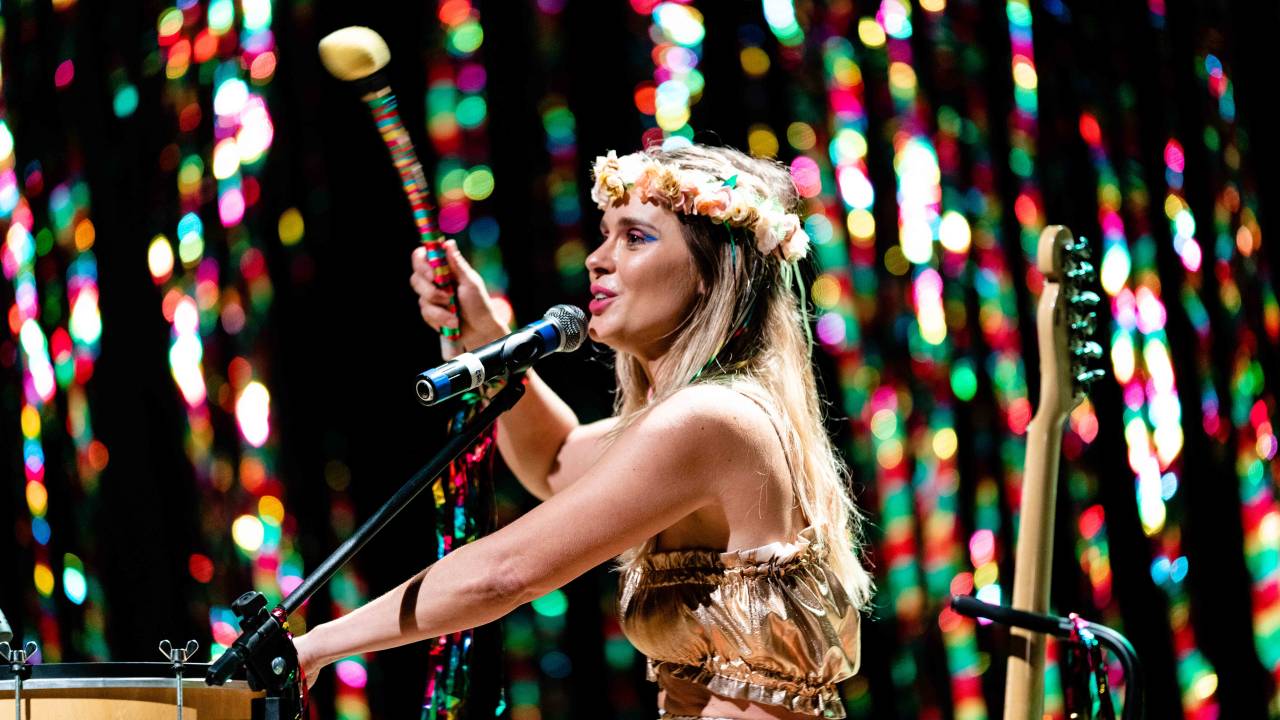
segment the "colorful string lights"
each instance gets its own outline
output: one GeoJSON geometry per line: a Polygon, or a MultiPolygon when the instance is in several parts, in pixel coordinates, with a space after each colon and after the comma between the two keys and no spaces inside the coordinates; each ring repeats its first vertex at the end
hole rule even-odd
{"type": "MultiPolygon", "coordinates": [[[[1280,706],[1280,478],[1273,469],[1278,445],[1274,422],[1278,412],[1273,388],[1269,389],[1264,357],[1274,357],[1280,342],[1280,310],[1262,242],[1256,187],[1240,158],[1248,138],[1237,124],[1233,86],[1219,48],[1211,48],[1197,56],[1197,73],[1202,83],[1210,122],[1204,131],[1204,143],[1212,158],[1211,167],[1216,183],[1211,261],[1218,287],[1218,300],[1227,318],[1226,334],[1233,349],[1228,381],[1230,400],[1227,410],[1234,435],[1234,453],[1228,453],[1239,482],[1245,562],[1251,578],[1254,644],[1262,665],[1277,684],[1271,698],[1272,708],[1280,706]]],[[[1218,417],[1215,393],[1213,414],[1205,412],[1205,431],[1226,441],[1228,430],[1218,417]]]]}
{"type": "MultiPolygon", "coordinates": [[[[877,475],[876,445],[869,428],[873,417],[869,402],[879,382],[880,357],[876,346],[862,329],[875,312],[878,281],[876,276],[875,227],[866,159],[866,116],[861,69],[856,61],[852,44],[844,37],[852,21],[852,5],[836,1],[820,12],[798,14],[792,2],[765,2],[764,18],[779,44],[779,64],[788,74],[793,113],[785,133],[788,146],[797,153],[788,168],[806,208],[805,229],[813,241],[818,270],[810,289],[816,315],[814,335],[825,351],[837,359],[841,380],[843,404],[852,430],[850,452],[856,477],[869,479],[877,475]],[[823,77],[820,87],[810,78],[823,77]]],[[[845,685],[844,701],[856,718],[869,713],[871,700],[866,680],[856,678],[845,685]]],[[[769,58],[757,43],[744,43],[739,56],[746,76],[764,75],[770,65],[769,58]]],[[[761,139],[776,147],[771,130],[758,126],[749,133],[748,144],[759,154],[761,139]]]]}
{"type": "MultiPolygon", "coordinates": [[[[1213,694],[1217,677],[1197,646],[1190,621],[1185,579],[1189,565],[1181,549],[1180,456],[1182,448],[1181,411],[1165,327],[1167,314],[1161,299],[1161,284],[1155,268],[1155,245],[1145,219],[1147,190],[1137,164],[1129,163],[1130,170],[1122,179],[1112,170],[1098,117],[1086,112],[1079,122],[1081,136],[1089,147],[1098,179],[1099,224],[1103,233],[1103,261],[1099,272],[1104,291],[1110,297],[1113,328],[1109,351],[1112,373],[1124,399],[1123,422],[1128,464],[1134,474],[1139,515],[1144,532],[1153,540],[1152,580],[1167,596],[1177,658],[1179,682],[1183,689],[1182,704],[1186,718],[1215,717],[1217,712],[1213,694]]],[[[1170,198],[1180,197],[1181,169],[1168,173],[1170,198]]]]}
{"type": "Polygon", "coordinates": [[[630,0],[635,13],[652,16],[649,34],[654,46],[651,53],[655,67],[653,84],[643,83],[635,90],[636,107],[656,125],[643,133],[642,146],[660,142],[665,150],[691,144],[694,130],[690,124],[691,108],[702,96],[706,80],[698,68],[705,30],[703,17],[690,0],[678,0],[674,2],[656,2],[652,0],[630,0]]]}
{"type": "MultiPolygon", "coordinates": [[[[367,697],[368,675],[368,657],[356,655],[343,658],[334,664],[334,675],[336,682],[334,708],[337,720],[367,720],[371,715],[367,697]]],[[[326,464],[324,470],[325,482],[329,490],[329,520],[337,543],[344,542],[355,530],[357,523],[356,507],[349,491],[351,480],[351,469],[342,459],[332,458],[326,464]]],[[[333,617],[340,617],[363,605],[368,599],[368,587],[353,563],[348,563],[329,581],[329,592],[333,617]]]]}
{"type": "Polygon", "coordinates": [[[20,348],[22,387],[20,418],[26,505],[30,516],[28,531],[17,536],[19,543],[30,548],[33,559],[32,582],[36,592],[30,615],[36,618],[43,656],[56,663],[62,653],[54,594],[57,580],[49,547],[52,530],[47,518],[49,493],[45,480],[46,457],[42,440],[45,412],[56,390],[55,372],[49,352],[48,338],[40,322],[40,298],[34,270],[37,252],[32,208],[19,189],[15,167],[15,142],[0,105],[0,213],[7,226],[2,257],[5,277],[13,284],[14,303],[7,312],[9,329],[20,348]]]}
{"type": "Polygon", "coordinates": [[[431,52],[428,62],[428,85],[426,96],[428,134],[438,156],[435,186],[439,208],[437,222],[444,235],[470,241],[468,256],[485,281],[501,310],[510,320],[510,305],[504,296],[507,280],[498,243],[499,229],[496,219],[480,211],[494,190],[495,178],[488,163],[487,138],[488,107],[486,96],[487,75],[481,53],[484,37],[479,10],[468,0],[440,0],[437,6],[441,47],[431,52]]]}
{"type": "MultiPolygon", "coordinates": [[[[59,322],[49,339],[57,384],[66,396],[64,427],[72,442],[73,457],[56,458],[64,464],[66,477],[77,481],[69,483],[74,504],[75,546],[82,557],[64,551],[61,578],[64,597],[80,609],[79,627],[73,629],[73,650],[92,659],[103,660],[110,655],[105,636],[105,603],[99,579],[90,571],[98,562],[99,555],[89,538],[97,502],[100,476],[108,461],[107,448],[94,435],[86,384],[92,378],[99,353],[102,324],[98,303],[97,262],[93,250],[97,231],[90,217],[90,189],[81,174],[81,154],[76,139],[69,136],[62,161],[67,177],[48,192],[46,219],[50,228],[37,233],[37,238],[52,230],[54,243],[65,257],[65,285],[59,288],[56,280],[46,284],[47,289],[66,296],[57,318],[46,316],[45,320],[59,322]]],[[[74,3],[66,2],[54,6],[60,52],[70,58],[78,13],[74,3]]],[[[28,168],[25,185],[31,193],[46,184],[39,164],[28,168]]],[[[38,252],[48,243],[37,241],[38,252]]]]}
{"type": "Polygon", "coordinates": [[[582,238],[581,226],[583,215],[581,192],[577,178],[579,160],[576,133],[576,119],[567,101],[568,73],[563,54],[567,38],[561,26],[561,17],[566,0],[539,0],[535,3],[537,11],[537,45],[548,81],[548,89],[538,105],[550,164],[545,179],[548,204],[557,237],[554,261],[559,275],[561,291],[570,296],[580,296],[587,291],[588,281],[585,265],[588,248],[582,238]]]}
{"type": "Polygon", "coordinates": [[[1012,56],[1011,69],[1013,84],[1014,104],[1008,121],[1010,146],[1008,166],[1017,179],[1017,196],[1012,207],[1020,229],[1021,246],[1027,261],[1026,283],[1033,296],[1038,296],[1043,280],[1035,266],[1035,253],[1038,237],[1044,226],[1043,205],[1036,168],[1037,147],[1039,131],[1038,75],[1034,58],[1032,12],[1028,0],[1007,0],[1006,7],[1012,56]]]}
{"type": "Polygon", "coordinates": [[[161,156],[162,168],[177,169],[179,208],[174,242],[161,233],[153,239],[147,257],[152,277],[164,293],[162,308],[171,328],[170,370],[185,402],[188,420],[187,450],[207,509],[203,552],[191,555],[188,568],[196,582],[210,585],[211,654],[216,657],[238,634],[227,602],[243,589],[230,572],[216,573],[214,568],[248,564],[253,585],[273,602],[302,582],[302,560],[293,547],[294,520],[285,511],[283,486],[276,474],[277,439],[273,430],[263,342],[273,291],[262,248],[268,234],[260,228],[255,211],[261,192],[258,178],[275,132],[263,91],[273,79],[276,61],[270,0],[250,0],[236,5],[228,0],[212,0],[169,7],[158,16],[157,39],[164,63],[166,100],[177,116],[178,138],[161,156]],[[223,414],[235,419],[236,438],[217,437],[213,419],[223,414]],[[216,192],[213,209],[204,210],[206,172],[216,192]],[[199,104],[204,90],[212,100],[207,108],[199,104]]]}
{"type": "MultiPolygon", "coordinates": [[[[97,265],[93,250],[97,232],[89,216],[90,198],[88,186],[80,174],[81,156],[74,138],[29,156],[19,179],[17,143],[9,123],[7,93],[0,93],[0,229],[4,234],[0,263],[15,292],[6,320],[17,350],[6,364],[16,360],[22,371],[18,402],[23,493],[30,520],[18,524],[17,543],[28,550],[33,560],[30,612],[44,661],[57,662],[64,654],[101,660],[110,656],[105,640],[105,606],[101,584],[92,571],[98,557],[89,536],[98,493],[99,477],[109,461],[106,446],[95,438],[86,385],[93,375],[103,328],[98,305],[97,265]],[[54,552],[51,496],[71,501],[58,520],[61,547],[72,551],[54,552]],[[41,159],[62,174],[62,182],[52,185],[41,159]],[[71,640],[71,647],[63,647],[64,636],[71,640]],[[67,603],[56,597],[59,588],[67,603]]],[[[74,83],[74,66],[71,60],[75,3],[55,4],[53,44],[62,58],[52,79],[59,92],[74,83]]],[[[0,87],[13,88],[8,67],[0,69],[0,87]]],[[[19,8],[17,18],[26,24],[25,8],[19,8]]],[[[0,19],[0,45],[5,27],[0,19]]]]}
{"type": "Polygon", "coordinates": [[[961,55],[959,64],[968,66],[968,78],[951,81],[963,89],[964,116],[947,114],[940,125],[958,126],[957,136],[970,157],[970,190],[966,194],[970,227],[969,239],[974,263],[972,287],[978,299],[978,326],[988,354],[983,362],[961,355],[952,363],[951,388],[960,401],[971,402],[977,394],[979,375],[986,376],[998,414],[991,426],[975,428],[979,446],[990,450],[977,456],[980,476],[974,492],[975,508],[969,545],[977,597],[987,602],[1000,603],[1006,594],[999,580],[999,562],[1004,553],[1000,547],[1002,519],[999,509],[1000,489],[995,477],[1003,476],[1006,497],[1012,505],[1020,493],[1025,445],[1025,432],[1032,415],[1023,360],[1017,301],[1001,240],[1002,203],[995,185],[996,171],[990,155],[989,101],[983,83],[973,81],[988,64],[976,39],[979,26],[978,5],[970,0],[948,5],[954,14],[953,28],[961,55]]]}
{"type": "MultiPolygon", "coordinates": [[[[915,31],[930,24],[945,33],[941,17],[913,18],[910,6],[893,0],[881,3],[875,19],[882,31],[891,113],[885,132],[891,141],[897,191],[898,243],[884,259],[891,274],[909,276],[908,298],[900,311],[912,364],[911,374],[899,379],[903,391],[912,393],[911,409],[900,417],[910,439],[906,461],[913,466],[911,480],[915,511],[920,515],[921,608],[932,613],[944,605],[960,567],[959,528],[956,512],[959,475],[956,466],[957,437],[950,379],[951,354],[958,341],[948,330],[947,315],[953,316],[956,327],[964,328],[963,286],[956,277],[967,261],[970,231],[964,215],[943,208],[942,201],[955,198],[954,188],[943,191],[943,170],[919,94],[919,81],[910,41],[915,31]]],[[[939,619],[951,680],[951,693],[958,717],[985,717],[985,704],[981,695],[973,623],[943,608],[939,619]]],[[[947,134],[948,123],[940,123],[939,142],[955,143],[947,134]]],[[[899,612],[900,631],[912,629],[899,612]]],[[[947,167],[951,183],[959,168],[947,167]]],[[[935,712],[927,703],[919,712],[935,712]]],[[[903,640],[908,648],[915,642],[903,640]]]]}

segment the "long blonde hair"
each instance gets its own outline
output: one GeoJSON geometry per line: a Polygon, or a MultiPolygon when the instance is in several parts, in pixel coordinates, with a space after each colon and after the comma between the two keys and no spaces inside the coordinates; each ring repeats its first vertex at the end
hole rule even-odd
{"type": "MultiPolygon", "coordinates": [[[[619,351],[615,363],[618,391],[614,402],[619,434],[645,411],[692,383],[719,383],[748,394],[762,406],[779,432],[792,473],[793,494],[828,553],[829,563],[858,607],[869,602],[873,583],[859,559],[861,515],[850,498],[848,469],[826,434],[812,363],[807,311],[798,300],[796,265],[783,261],[776,253],[760,254],[749,233],[714,224],[704,216],[678,214],[697,274],[706,288],[677,330],[659,375],[651,382],[635,356],[619,351]]],[[[761,202],[776,201],[792,213],[799,207],[799,196],[786,169],[771,161],[754,158],[733,149],[697,145],[672,150],[648,149],[649,156],[682,170],[700,170],[725,179],[737,175],[736,189],[755,194],[761,202]]],[[[618,562],[626,569],[650,548],[648,542],[621,555],[618,562]]]]}

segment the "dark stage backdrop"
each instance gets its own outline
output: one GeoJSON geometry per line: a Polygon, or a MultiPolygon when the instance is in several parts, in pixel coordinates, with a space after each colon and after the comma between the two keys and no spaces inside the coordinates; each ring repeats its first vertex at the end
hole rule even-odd
{"type": "MultiPolygon", "coordinates": [[[[416,234],[397,176],[365,107],[319,66],[316,41],[350,23],[376,28],[393,51],[388,73],[440,206],[439,220],[525,323],[556,302],[586,302],[581,260],[596,236],[588,167],[595,155],[652,141],[724,143],[786,162],[807,201],[814,251],[806,281],[832,433],[849,456],[879,590],[864,632],[862,673],[841,686],[851,718],[999,718],[1007,635],[944,610],[950,592],[1008,603],[1025,430],[1038,388],[1033,308],[1042,280],[1028,262],[1039,229],[1057,222],[1088,238],[1099,270],[1105,377],[1067,428],[1058,515],[1053,607],[1121,628],[1147,663],[1149,718],[1280,718],[1280,488],[1275,468],[1280,329],[1274,274],[1280,255],[1264,230],[1275,209],[1277,148],[1268,111],[1280,14],[1273,3],[1006,0],[683,2],[559,0],[415,3],[199,0],[126,2],[4,0],[0,138],[0,230],[4,231],[0,342],[0,521],[12,531],[0,555],[0,602],[18,637],[41,642],[44,661],[154,660],[158,641],[199,639],[202,659],[235,637],[227,604],[252,587],[278,599],[440,446],[449,411],[419,407],[411,380],[440,357],[407,281],[416,234]]],[[[655,691],[613,617],[617,575],[601,567],[502,621],[506,662],[475,669],[506,688],[503,713],[515,718],[653,717],[655,691]]],[[[421,713],[428,659],[421,645],[343,661],[316,685],[317,718],[410,717],[421,713]]],[[[421,497],[305,610],[314,625],[392,587],[437,557],[433,502],[421,497]]],[[[609,414],[613,381],[607,351],[594,347],[538,366],[586,422],[609,414]]],[[[498,474],[499,520],[508,521],[535,502],[504,471],[498,474]]],[[[1062,716],[1057,664],[1050,666],[1048,713],[1062,716]]]]}

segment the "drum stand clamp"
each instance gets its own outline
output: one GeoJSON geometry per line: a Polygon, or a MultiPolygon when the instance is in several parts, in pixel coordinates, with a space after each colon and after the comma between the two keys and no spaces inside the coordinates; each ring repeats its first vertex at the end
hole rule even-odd
{"type": "Polygon", "coordinates": [[[199,647],[199,643],[192,638],[183,648],[174,647],[169,640],[162,640],[159,644],[159,650],[170,663],[175,674],[177,714],[177,720],[183,720],[184,700],[183,696],[184,674],[183,669],[186,662],[192,658],[199,647]]]}
{"type": "Polygon", "coordinates": [[[0,658],[10,665],[14,680],[15,716],[17,720],[22,720],[21,688],[24,678],[29,676],[31,668],[28,660],[36,654],[38,647],[34,642],[28,641],[24,646],[17,648],[12,647],[9,642],[0,642],[0,658]]]}

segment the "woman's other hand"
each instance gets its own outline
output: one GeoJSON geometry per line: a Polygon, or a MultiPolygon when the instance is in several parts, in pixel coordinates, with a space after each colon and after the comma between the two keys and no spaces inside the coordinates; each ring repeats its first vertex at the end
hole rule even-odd
{"type": "Polygon", "coordinates": [[[421,314],[426,323],[438,332],[447,327],[460,329],[460,340],[464,350],[473,350],[508,333],[510,329],[499,318],[480,275],[463,257],[454,240],[448,240],[444,243],[446,258],[457,285],[458,317],[447,308],[448,293],[434,284],[434,271],[428,262],[425,246],[415,249],[412,254],[413,273],[410,278],[410,284],[418,295],[421,314]]]}
{"type": "Polygon", "coordinates": [[[308,689],[314,685],[320,671],[327,665],[328,661],[317,655],[313,646],[315,638],[309,633],[294,637],[293,641],[298,657],[298,662],[301,669],[308,689]]]}

